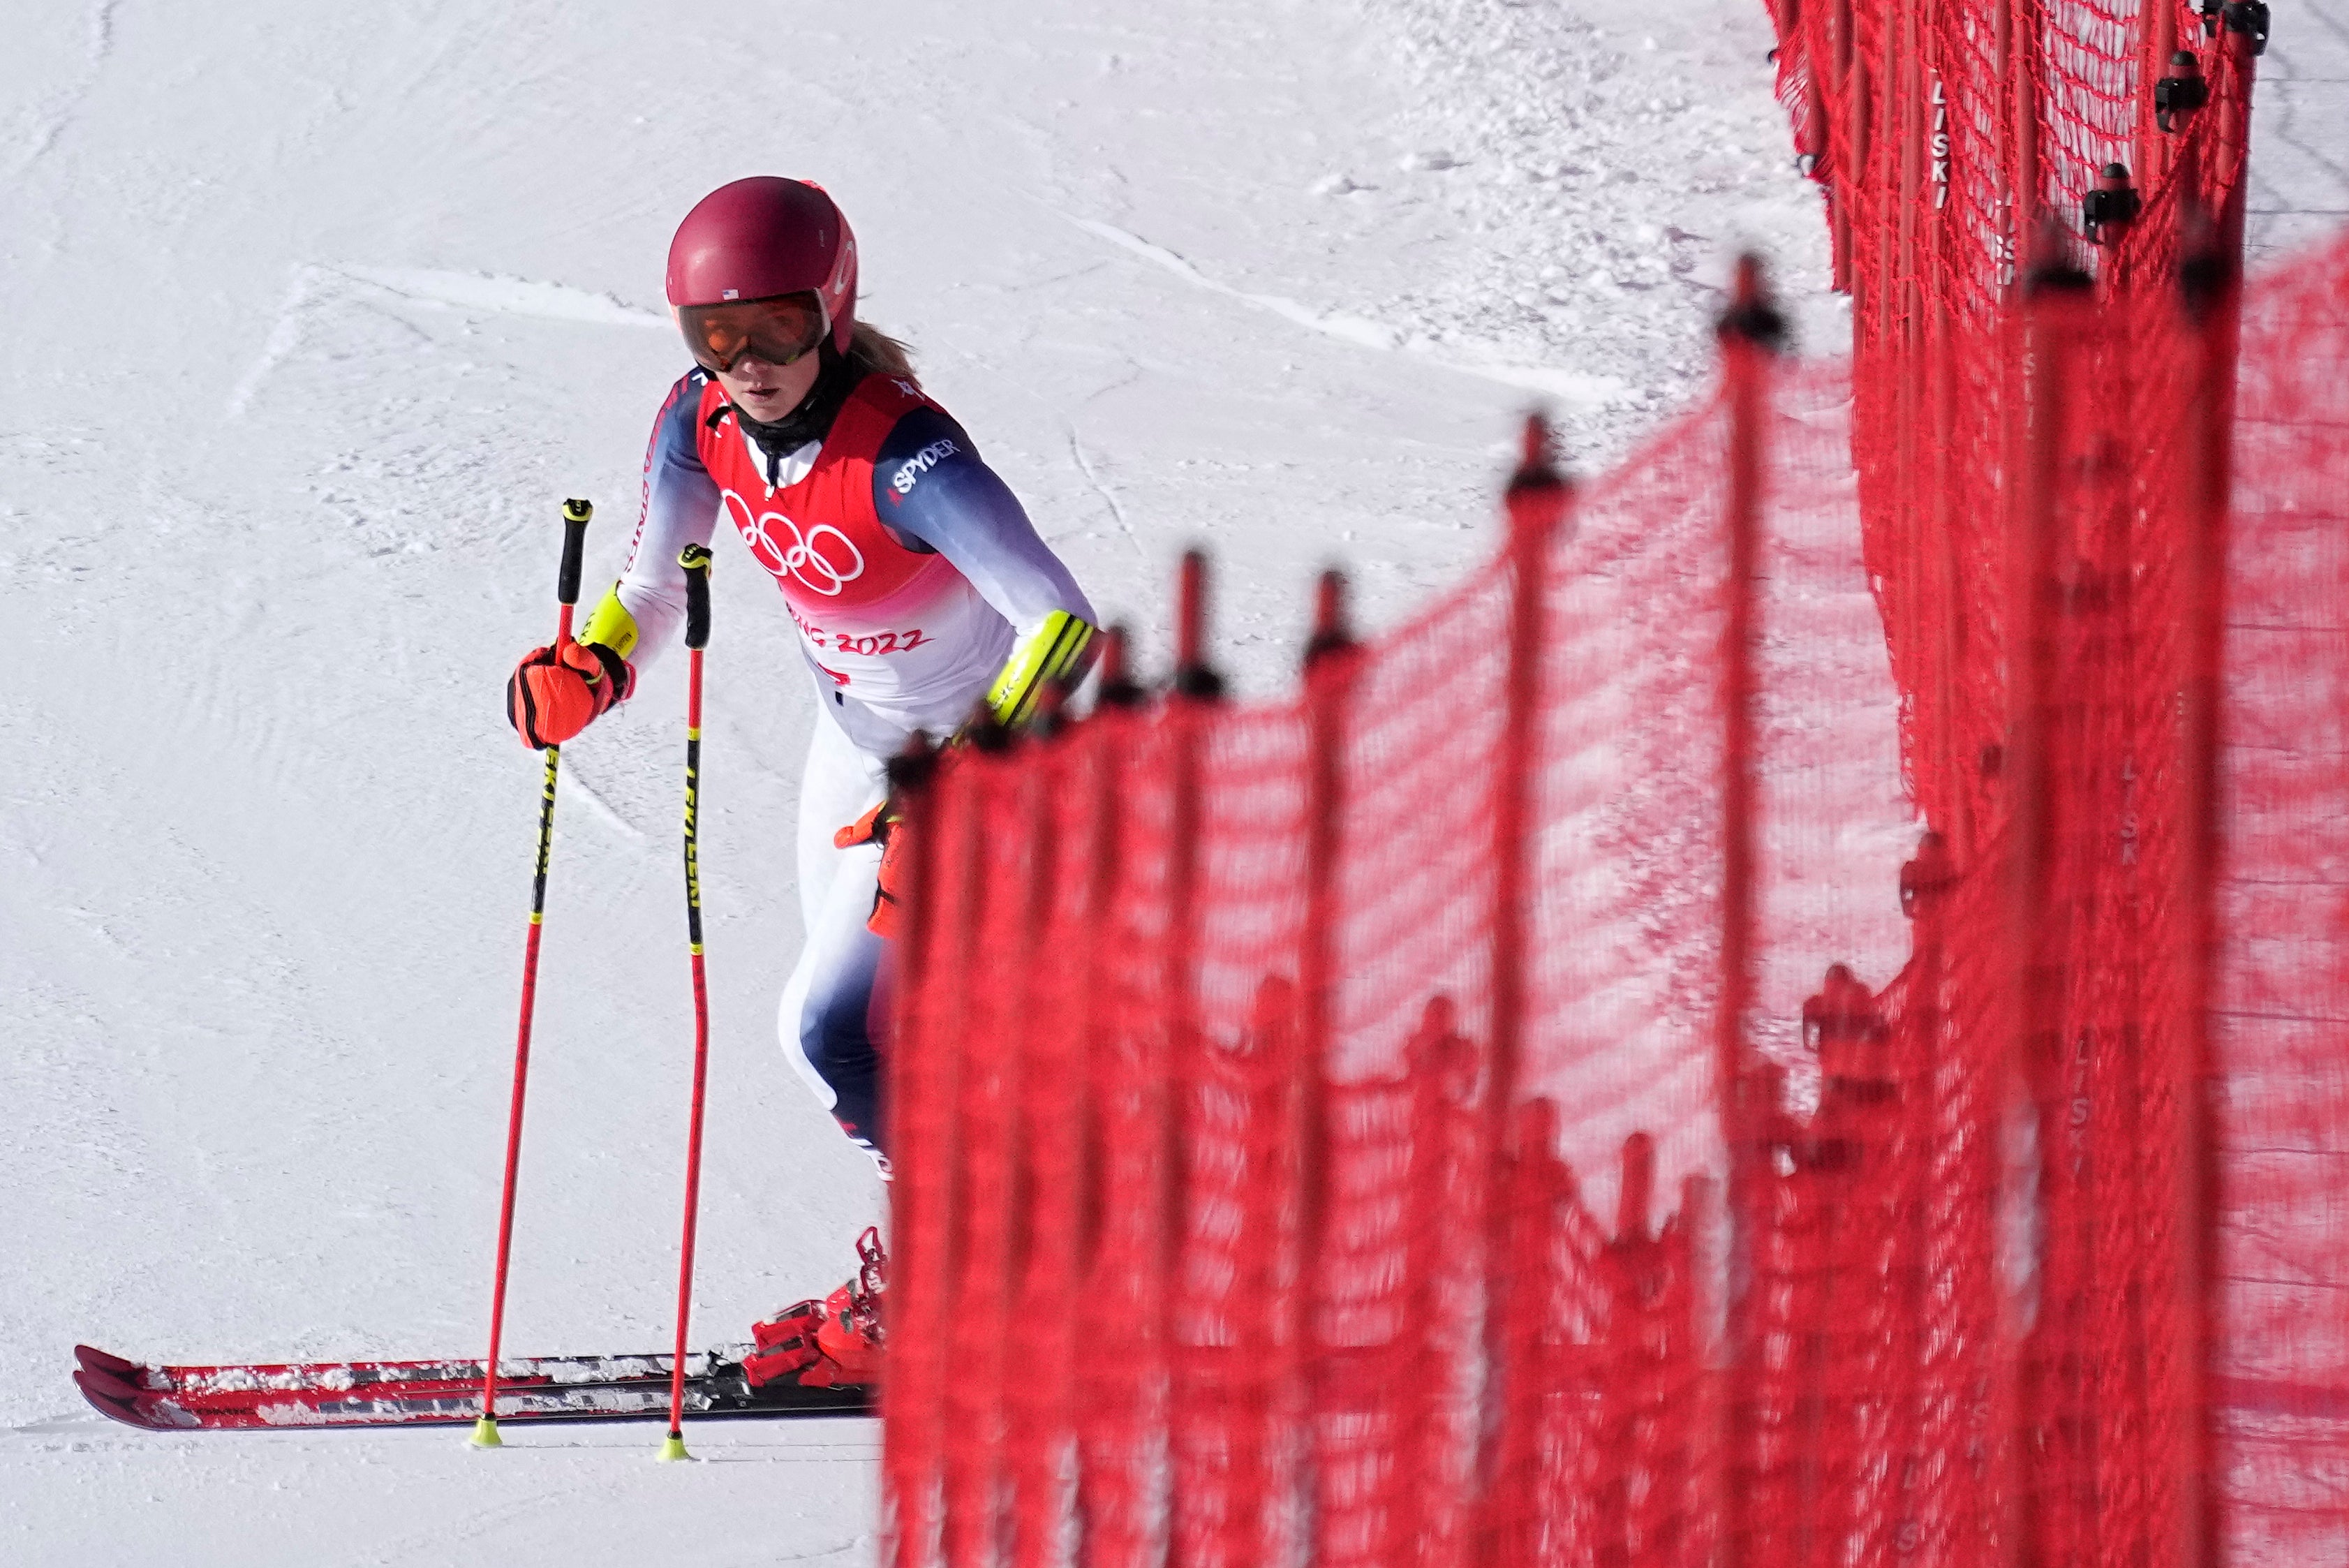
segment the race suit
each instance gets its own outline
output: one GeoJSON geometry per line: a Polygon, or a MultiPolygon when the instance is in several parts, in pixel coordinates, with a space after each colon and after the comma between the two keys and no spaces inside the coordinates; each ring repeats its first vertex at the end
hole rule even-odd
{"type": "Polygon", "coordinates": [[[886,1027],[885,940],[870,930],[881,853],[877,844],[835,848],[833,835],[884,799],[886,761],[917,731],[940,741],[1019,672],[1067,674],[1053,652],[1081,642],[1094,616],[1088,600],[959,425],[913,382],[833,363],[800,412],[775,427],[746,421],[714,378],[697,369],[676,383],[657,419],[647,460],[643,512],[626,571],[581,635],[642,663],[678,634],[687,611],[680,548],[710,540],[721,517],[779,586],[825,717],[814,726],[798,807],[797,856],[805,944],[782,994],[779,1024],[786,1054],[844,1130],[887,1170],[881,1092],[886,1027]]]}

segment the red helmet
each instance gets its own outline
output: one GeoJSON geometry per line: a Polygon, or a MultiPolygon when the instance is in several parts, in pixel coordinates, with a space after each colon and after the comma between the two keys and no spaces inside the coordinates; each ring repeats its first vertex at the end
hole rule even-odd
{"type": "Polygon", "coordinates": [[[730,182],[705,196],[686,216],[672,240],[667,268],[667,297],[673,307],[717,305],[812,291],[821,303],[835,349],[845,353],[853,331],[857,270],[855,241],[843,214],[819,185],[772,176],[756,176],[730,182]]]}

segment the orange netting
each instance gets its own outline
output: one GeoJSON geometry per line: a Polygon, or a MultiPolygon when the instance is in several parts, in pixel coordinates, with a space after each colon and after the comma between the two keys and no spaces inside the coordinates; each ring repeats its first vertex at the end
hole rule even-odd
{"type": "Polygon", "coordinates": [[[1231,704],[1194,661],[1160,697],[1119,692],[1048,735],[956,752],[914,795],[912,909],[891,1044],[895,1201],[885,1486],[897,1563],[2133,1563],[2344,1561],[2349,1543],[2349,239],[2237,301],[2226,259],[2249,73],[2240,33],[2206,49],[2210,101],[2183,118],[2141,211],[2088,253],[2045,238],[2019,287],[2010,161],[2054,208],[2076,199],[2149,110],[2144,18],[2093,6],[1919,4],[1780,16],[1788,92],[1839,213],[1860,322],[1853,365],[1785,369],[1733,330],[1721,394],[1578,496],[1531,463],[1512,487],[1508,548],[1406,627],[1358,647],[1327,617],[1296,701],[1231,704]]]}

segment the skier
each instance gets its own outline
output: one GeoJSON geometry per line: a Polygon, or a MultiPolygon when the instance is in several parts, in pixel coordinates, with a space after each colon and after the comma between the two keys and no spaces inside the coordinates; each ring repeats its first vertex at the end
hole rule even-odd
{"type": "MultiPolygon", "coordinates": [[[[810,746],[798,807],[797,857],[805,943],[782,994],[779,1026],[786,1055],[847,1134],[887,1172],[881,1068],[888,1021],[876,1001],[895,908],[884,856],[889,824],[885,764],[916,732],[943,742],[984,702],[998,721],[1014,725],[1030,717],[1044,687],[1081,675],[1093,633],[1092,606],[961,427],[919,387],[903,345],[856,317],[857,246],[843,213],[816,184],[756,176],[713,191],[684,218],[668,252],[666,294],[696,365],[674,384],[653,428],[638,529],[626,569],[572,643],[531,650],[508,683],[509,716],[528,746],[560,745],[630,693],[641,666],[678,634],[687,608],[679,549],[728,524],[780,587],[823,710],[810,746]]],[[[824,1303],[802,1302],[758,1327],[753,1382],[867,1383],[877,1369],[880,1242],[870,1230],[859,1239],[860,1277],[824,1303]]]]}

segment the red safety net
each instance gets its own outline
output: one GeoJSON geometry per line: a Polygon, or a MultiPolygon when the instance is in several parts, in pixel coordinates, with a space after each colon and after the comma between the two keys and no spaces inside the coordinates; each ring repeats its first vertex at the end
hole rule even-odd
{"type": "Polygon", "coordinates": [[[2151,98],[2139,17],[2080,8],[1911,5],[1782,18],[1787,78],[1833,188],[1861,321],[1852,367],[1776,367],[1754,301],[1732,318],[1721,394],[1578,495],[1532,457],[1509,491],[1507,548],[1405,627],[1358,646],[1328,606],[1297,699],[1247,706],[1216,696],[1195,614],[1173,689],[1146,698],[1114,683],[1085,718],[955,753],[910,794],[910,929],[895,980],[885,1538],[895,1563],[2172,1563],[2349,1561],[2349,241],[2238,298],[2225,258],[2249,69],[2241,34],[2206,52],[2209,86],[2133,220],[2106,222],[2097,251],[2020,232],[1998,182],[1953,151],[1943,196],[1930,126],[2013,160],[2021,113],[2045,202],[2073,201],[2151,98]]]}
{"type": "Polygon", "coordinates": [[[2340,874],[2309,821],[2338,813],[2339,744],[2323,717],[2339,664],[2320,629],[2338,603],[2321,476],[2340,473],[2342,404],[2333,389],[2302,384],[2288,406],[2272,394],[2340,362],[2340,257],[2319,258],[2253,296],[2237,424],[2231,276],[2240,252],[2250,95],[2267,7],[2064,0],[1895,5],[1778,0],[1782,96],[1828,195],[1840,282],[1854,296],[1854,443],[1862,527],[1903,704],[1903,764],[1951,877],[2003,879],[2027,953],[2007,972],[2022,1007],[2016,1065],[2036,1110],[2032,1322],[2014,1389],[2039,1497],[2017,1504],[2025,1546],[2061,1561],[2334,1561],[2349,1552],[2342,1255],[2348,1245],[2343,1047],[2329,961],[2340,874]]]}
{"type": "Polygon", "coordinates": [[[2218,1289],[2212,1363],[2230,1540],[2240,1562],[2310,1563],[2349,1560],[2349,234],[2251,293],[2245,312],[2232,458],[2232,544],[2224,581],[2221,827],[2216,906],[2217,970],[2211,1004],[2218,1183],[2213,1243],[2218,1289]]]}
{"type": "Polygon", "coordinates": [[[1891,975],[1909,945],[1891,874],[1913,833],[1897,794],[1897,732],[1851,514],[1845,377],[1825,366],[1769,385],[1759,350],[1744,350],[1754,406],[1741,422],[1727,395],[1572,503],[1535,473],[1515,492],[1513,548],[1407,626],[1368,648],[1321,641],[1299,701],[1257,708],[1193,694],[1100,709],[1050,738],[953,755],[919,806],[917,918],[894,1040],[896,1183],[887,1470],[901,1561],[1107,1563],[1436,1560],[1547,1558],[1553,1537],[1656,1562],[1700,1561],[1715,1532],[1726,1411],[1718,1380],[1726,1167],[1718,1112],[1730,839],[1747,843],[1752,984],[1738,1031],[1789,1065],[1804,1061],[1803,1012],[1830,952],[1891,975]],[[1723,799],[1734,423],[1770,460],[1750,568],[1753,801],[1737,836],[1723,799]]]}
{"type": "MultiPolygon", "coordinates": [[[[2349,1545],[2349,1348],[2336,1262],[2349,1228],[2349,1075],[2338,1016],[2349,934],[2349,522],[2348,244],[2255,294],[2246,324],[2220,732],[2225,742],[2209,1036],[2196,1028],[2189,653],[2178,554],[2123,573],[2051,549],[2033,631],[2039,699],[2002,781],[2035,768],[2050,818],[2033,829],[2000,818],[1968,871],[1939,834],[1891,876],[1914,831],[1892,804],[1896,724],[1857,546],[1841,369],[1786,373],[1750,426],[1765,466],[1752,569],[1733,575],[1733,398],[1682,421],[1543,533],[1534,489],[1509,553],[1378,644],[1322,646],[1298,701],[1254,708],[1177,690],[993,752],[957,752],[919,805],[917,909],[895,1041],[898,1170],[887,1478],[898,1562],[2186,1562],[2192,1504],[2207,1497],[2243,1562],[2317,1562],[2349,1545]],[[1754,589],[1747,832],[1730,812],[1723,646],[1740,580],[1754,589]],[[1726,860],[1748,845],[1751,1000],[1723,1055],[1724,933],[1739,926],[1726,860]],[[2197,1074],[2218,1078],[2214,1192],[2196,1187],[2197,1074]],[[2015,834],[2036,835],[2039,878],[2014,875],[2015,834]]],[[[2170,365],[2177,394],[2115,501],[2095,403],[2070,399],[2043,441],[2050,535],[2137,534],[2197,504],[2196,359],[2214,340],[2183,314],[2125,323],[2060,297],[2017,327],[2066,387],[2117,340],[2170,365]]]]}
{"type": "MultiPolygon", "coordinates": [[[[1837,284],[1853,296],[1854,441],[1869,568],[1881,597],[1909,731],[1904,754],[1918,804],[1964,855],[1984,819],[1982,748],[2002,740],[2008,717],[2002,671],[2007,560],[2002,526],[2020,459],[2003,446],[2026,389],[2009,307],[2033,272],[2093,271],[2097,297],[2108,303],[2162,293],[2191,251],[2239,256],[2253,49],[2264,37],[2264,7],[2211,9],[2212,34],[2190,5],[2119,0],[1775,0],[1781,93],[1828,201],[1837,284]]],[[[2115,355],[2090,396],[2126,400],[2147,365],[2115,355]]]]}

